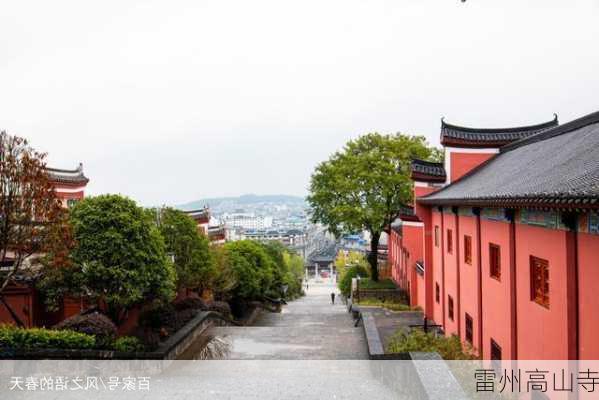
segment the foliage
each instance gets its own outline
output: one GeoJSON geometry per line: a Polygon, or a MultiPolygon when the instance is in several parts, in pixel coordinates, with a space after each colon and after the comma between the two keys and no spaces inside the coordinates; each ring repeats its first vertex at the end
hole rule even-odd
{"type": "Polygon", "coordinates": [[[342,271],[348,266],[357,265],[361,265],[366,267],[367,262],[363,254],[357,251],[350,251],[346,253],[345,251],[339,251],[335,261],[335,264],[337,271],[342,271]]]}
{"type": "Polygon", "coordinates": [[[91,349],[95,347],[96,343],[94,336],[67,330],[54,330],[39,328],[33,328],[27,329],[6,325],[0,325],[0,347],[23,349],[48,349],[52,348],[65,349],[91,349]]]}
{"type": "Polygon", "coordinates": [[[83,295],[105,302],[108,306],[111,317],[116,321],[123,310],[135,304],[150,301],[170,301],[174,296],[176,273],[172,263],[168,260],[163,239],[150,214],[131,200],[118,195],[103,195],[95,197],[89,197],[79,202],[72,208],[70,216],[74,238],[77,243],[71,254],[74,267],[62,269],[59,273],[48,273],[40,287],[46,291],[46,296],[50,298],[68,293],[77,296],[83,295]]]}
{"type": "Polygon", "coordinates": [[[398,302],[384,302],[378,299],[367,298],[363,299],[361,298],[358,305],[364,306],[368,306],[385,308],[392,311],[415,311],[416,309],[411,307],[407,304],[398,302]]]}
{"type": "Polygon", "coordinates": [[[347,297],[350,297],[352,279],[358,277],[364,278],[368,277],[368,273],[367,269],[360,265],[357,265],[347,268],[338,280],[338,287],[341,293],[347,297]]]}
{"type": "Polygon", "coordinates": [[[231,298],[234,288],[238,285],[237,276],[233,273],[233,269],[227,257],[227,253],[224,246],[213,246],[211,249],[212,259],[213,257],[216,272],[215,276],[213,276],[210,287],[216,299],[227,300],[231,298]]]}
{"type": "Polygon", "coordinates": [[[371,279],[367,278],[360,281],[360,288],[363,289],[397,289],[396,285],[391,279],[387,279],[376,281],[371,279]]]}
{"type": "Polygon", "coordinates": [[[300,296],[303,294],[302,287],[302,280],[304,276],[304,261],[302,257],[294,253],[286,252],[284,255],[284,260],[288,268],[285,279],[285,284],[288,284],[287,298],[295,298],[300,296]]]}
{"type": "Polygon", "coordinates": [[[45,154],[40,153],[31,148],[25,139],[0,131],[0,263],[12,262],[11,269],[0,276],[0,300],[18,325],[23,326],[22,322],[9,304],[4,299],[2,293],[26,263],[30,262],[33,255],[50,252],[54,255],[51,260],[53,266],[62,266],[66,261],[71,244],[68,226],[60,201],[56,196],[51,180],[45,165],[45,154]]]}
{"type": "Polygon", "coordinates": [[[302,290],[301,283],[304,273],[304,263],[302,258],[288,249],[282,243],[275,241],[272,241],[261,244],[274,263],[275,267],[273,275],[274,277],[270,291],[274,297],[282,297],[293,298],[299,296],[302,290]],[[282,288],[287,287],[286,293],[283,293],[282,288]]]}
{"type": "Polygon", "coordinates": [[[127,336],[123,336],[115,340],[113,347],[114,347],[114,350],[122,352],[140,352],[145,350],[145,347],[140,340],[136,337],[127,336]]]}
{"type": "Polygon", "coordinates": [[[192,298],[190,297],[174,303],[174,306],[176,310],[194,309],[199,310],[206,310],[208,306],[207,305],[202,299],[198,298],[192,298]]]}
{"type": "Polygon", "coordinates": [[[166,245],[166,251],[174,256],[174,263],[177,274],[177,284],[178,288],[201,289],[209,287],[211,281],[216,274],[215,266],[209,247],[209,239],[203,234],[198,232],[197,226],[193,219],[183,212],[172,208],[163,208],[157,211],[159,214],[158,225],[166,245]]]}
{"type": "Polygon", "coordinates": [[[117,334],[117,328],[113,322],[106,316],[97,312],[86,314],[79,314],[66,319],[53,327],[56,330],[68,330],[95,336],[96,338],[96,345],[99,347],[105,347],[113,341],[117,334]]]}
{"type": "Polygon", "coordinates": [[[227,317],[231,315],[231,309],[230,305],[226,302],[220,301],[215,301],[208,303],[206,309],[210,311],[214,311],[219,313],[227,317]]]}
{"type": "Polygon", "coordinates": [[[331,232],[338,236],[342,234],[368,230],[371,236],[371,249],[368,259],[371,266],[373,280],[378,280],[377,250],[381,233],[399,216],[401,209],[412,202],[412,182],[410,176],[410,163],[413,158],[428,159],[433,150],[428,146],[424,137],[398,134],[392,135],[383,135],[376,133],[370,133],[348,142],[342,150],[333,154],[330,159],[319,164],[311,177],[310,194],[307,199],[311,208],[312,220],[326,225],[331,232]]]}
{"type": "Polygon", "coordinates": [[[395,333],[391,339],[388,346],[387,351],[391,353],[416,352],[438,352],[442,358],[446,360],[467,360],[476,359],[471,350],[463,348],[459,337],[455,335],[449,337],[438,335],[434,333],[426,333],[421,330],[416,329],[409,332],[404,330],[400,330],[395,333]]]}
{"type": "Polygon", "coordinates": [[[263,298],[271,289],[274,278],[275,263],[260,244],[249,240],[230,242],[225,244],[226,256],[232,272],[235,276],[236,284],[232,291],[234,296],[245,300],[259,299],[263,298]]]}

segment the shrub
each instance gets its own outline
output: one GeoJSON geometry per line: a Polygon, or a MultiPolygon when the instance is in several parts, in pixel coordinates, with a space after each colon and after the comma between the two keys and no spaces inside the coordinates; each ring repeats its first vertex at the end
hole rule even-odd
{"type": "Polygon", "coordinates": [[[96,345],[96,341],[94,336],[68,330],[53,330],[41,328],[36,328],[24,329],[6,325],[0,326],[0,347],[23,349],[47,349],[51,348],[64,349],[93,349],[96,345]]]}
{"type": "Polygon", "coordinates": [[[99,347],[106,347],[113,341],[117,333],[117,327],[109,318],[104,315],[97,312],[95,312],[88,314],[79,314],[66,319],[53,327],[56,330],[70,330],[76,332],[92,335],[96,337],[96,345],[99,347]]]}
{"type": "Polygon", "coordinates": [[[129,336],[124,336],[119,338],[115,341],[113,346],[115,351],[126,352],[135,352],[144,351],[144,346],[138,338],[129,336]]]}
{"type": "Polygon", "coordinates": [[[421,330],[414,330],[407,332],[400,330],[394,334],[389,343],[387,351],[391,353],[416,352],[437,352],[444,360],[466,360],[477,359],[472,353],[471,349],[464,349],[459,337],[455,335],[449,337],[433,334],[435,333],[426,333],[421,330]]]}
{"type": "Polygon", "coordinates": [[[357,265],[359,266],[352,266],[347,269],[343,274],[342,278],[338,282],[338,287],[341,293],[346,296],[350,296],[352,278],[356,278],[358,275],[362,278],[368,277],[368,271],[363,266],[357,265]]]}
{"type": "Polygon", "coordinates": [[[218,301],[213,301],[207,305],[209,311],[213,311],[218,312],[227,317],[231,315],[231,309],[230,305],[226,302],[218,301]]]}
{"type": "Polygon", "coordinates": [[[365,289],[397,289],[396,284],[390,279],[385,279],[377,281],[373,281],[373,280],[369,278],[365,278],[360,281],[360,288],[365,289]]]}
{"type": "Polygon", "coordinates": [[[174,304],[175,309],[179,311],[184,310],[191,309],[202,310],[206,310],[208,307],[206,303],[202,299],[196,298],[187,298],[182,300],[175,303],[174,304]]]}
{"type": "Polygon", "coordinates": [[[175,306],[168,304],[152,308],[148,310],[142,312],[139,319],[139,324],[143,327],[155,328],[155,329],[170,325],[174,325],[176,311],[175,306]]]}
{"type": "Polygon", "coordinates": [[[392,311],[417,311],[417,307],[412,307],[409,305],[404,303],[398,302],[388,301],[390,302],[381,301],[378,299],[368,298],[360,299],[359,305],[366,306],[380,307],[385,308],[392,311]]]}

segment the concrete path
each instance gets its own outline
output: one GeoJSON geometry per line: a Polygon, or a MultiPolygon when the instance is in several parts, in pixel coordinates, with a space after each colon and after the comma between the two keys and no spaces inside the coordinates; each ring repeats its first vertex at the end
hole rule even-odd
{"type": "Polygon", "coordinates": [[[230,345],[228,359],[281,360],[356,360],[368,358],[367,346],[362,327],[354,327],[352,319],[337,295],[335,305],[331,304],[330,294],[333,290],[338,295],[336,287],[331,283],[317,283],[311,282],[306,296],[287,304],[281,313],[264,313],[252,327],[213,327],[206,334],[224,339],[230,345]]]}

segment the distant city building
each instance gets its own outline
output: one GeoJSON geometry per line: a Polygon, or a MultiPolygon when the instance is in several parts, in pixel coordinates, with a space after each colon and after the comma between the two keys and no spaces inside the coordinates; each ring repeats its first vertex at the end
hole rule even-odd
{"type": "Polygon", "coordinates": [[[267,229],[273,226],[273,218],[269,216],[257,216],[252,213],[226,213],[221,216],[221,222],[228,228],[242,228],[248,230],[252,230],[267,229]]]}

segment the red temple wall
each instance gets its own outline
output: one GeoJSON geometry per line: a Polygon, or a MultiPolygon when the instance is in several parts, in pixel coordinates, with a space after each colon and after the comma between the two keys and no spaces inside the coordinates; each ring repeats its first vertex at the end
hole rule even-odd
{"type": "Polygon", "coordinates": [[[597,340],[597,333],[599,329],[599,274],[598,261],[599,235],[595,235],[586,233],[579,233],[578,238],[578,255],[579,265],[578,264],[579,287],[579,359],[599,359],[599,340],[597,340]]]}
{"type": "Polygon", "coordinates": [[[461,337],[463,342],[466,342],[465,314],[467,313],[473,320],[473,335],[472,346],[477,349],[479,347],[480,335],[479,323],[480,319],[479,312],[479,302],[478,249],[477,223],[476,217],[459,215],[460,247],[460,258],[459,262],[460,272],[460,314],[461,337]],[[464,237],[467,235],[471,237],[471,264],[465,263],[464,237]]]}
{"type": "Polygon", "coordinates": [[[484,359],[490,359],[491,338],[501,347],[503,359],[511,359],[512,341],[511,336],[512,328],[510,299],[511,301],[510,278],[510,223],[491,220],[481,217],[481,249],[483,308],[482,354],[484,359]],[[489,246],[490,242],[500,247],[500,264],[501,268],[500,281],[490,276],[490,263],[489,246]]]}
{"type": "Polygon", "coordinates": [[[432,240],[433,244],[432,251],[432,265],[426,267],[428,272],[432,272],[432,290],[431,294],[433,307],[432,318],[438,324],[443,324],[443,314],[444,296],[442,276],[442,249],[443,237],[441,226],[441,213],[435,209],[432,212],[432,240]],[[435,247],[435,228],[438,227],[439,234],[438,245],[435,247]],[[440,289],[439,301],[437,303],[436,294],[436,285],[439,285],[440,289]]]}
{"type": "Polygon", "coordinates": [[[403,235],[402,244],[407,253],[406,259],[405,272],[410,281],[410,297],[412,306],[419,306],[424,308],[425,302],[418,299],[420,291],[424,292],[424,287],[421,290],[418,285],[424,286],[424,281],[424,280],[419,284],[419,280],[418,277],[422,277],[416,273],[416,262],[423,260],[423,251],[424,247],[423,242],[423,226],[417,222],[411,222],[405,221],[402,229],[403,235]]]}
{"type": "Polygon", "coordinates": [[[447,335],[458,334],[459,307],[458,302],[458,278],[456,258],[458,251],[458,247],[456,239],[457,216],[450,212],[445,211],[443,215],[443,222],[444,226],[443,235],[444,265],[444,283],[445,293],[444,297],[445,305],[445,316],[444,327],[447,335]],[[448,234],[451,230],[452,249],[450,254],[448,246],[448,234]],[[450,296],[453,300],[453,319],[449,311],[450,305],[449,300],[450,296]]]}
{"type": "Polygon", "coordinates": [[[495,155],[495,153],[472,153],[450,152],[450,182],[453,182],[461,177],[482,163],[495,155]]]}
{"type": "Polygon", "coordinates": [[[568,359],[567,303],[568,299],[566,287],[566,232],[562,230],[542,228],[523,224],[516,224],[516,260],[518,268],[517,277],[518,329],[518,359],[568,359]],[[530,259],[531,255],[545,259],[549,264],[549,281],[550,307],[546,308],[531,300],[530,259]]]}

